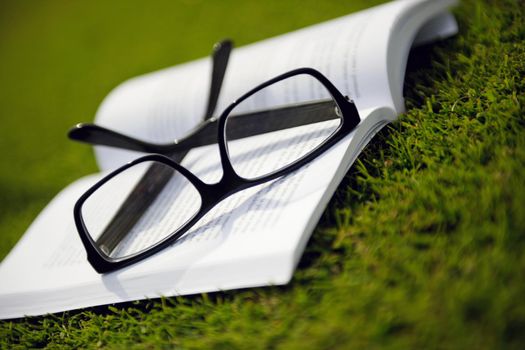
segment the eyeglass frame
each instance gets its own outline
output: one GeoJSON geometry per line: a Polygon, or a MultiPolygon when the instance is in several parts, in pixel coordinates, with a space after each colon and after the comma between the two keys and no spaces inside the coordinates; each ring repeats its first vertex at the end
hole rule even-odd
{"type": "Polygon", "coordinates": [[[120,269],[140,261],[162,250],[171,245],[182,236],[216,205],[226,198],[242,190],[265,183],[291,173],[312,161],[350,133],[360,122],[359,114],[354,102],[343,95],[323,74],[312,68],[299,68],[280,75],[261,84],[252,89],[230,104],[222,113],[218,119],[218,134],[217,138],[223,175],[217,183],[209,184],[204,182],[191,172],[165,155],[157,154],[146,155],[128,163],[113,171],[100,180],[86,191],[76,202],[73,210],[75,223],[82,242],[87,253],[87,259],[96,271],[100,273],[105,273],[120,269]],[[301,158],[272,173],[253,179],[247,179],[242,177],[235,172],[228,154],[226,135],[226,122],[231,111],[242,102],[257,92],[269,86],[281,81],[300,74],[310,75],[319,81],[328,91],[337,105],[341,114],[340,118],[341,122],[337,129],[322,143],[301,158]],[[149,248],[130,255],[118,258],[109,258],[97,247],[96,243],[91,237],[82,216],[82,207],[85,202],[92,194],[115,176],[136,165],[148,161],[159,162],[174,169],[187,179],[199,193],[201,200],[201,206],[196,213],[175,231],[149,248]]]}

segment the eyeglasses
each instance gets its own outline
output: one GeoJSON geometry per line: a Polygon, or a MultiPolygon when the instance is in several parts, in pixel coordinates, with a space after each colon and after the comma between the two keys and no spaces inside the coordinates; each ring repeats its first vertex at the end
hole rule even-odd
{"type": "Polygon", "coordinates": [[[90,263],[100,273],[112,271],[137,262],[171,245],[197,223],[203,216],[224,199],[242,190],[279,178],[296,170],[316,158],[352,131],[360,121],[359,115],[354,103],[340,93],[326,77],[312,68],[299,68],[278,76],[261,84],[243,95],[224,110],[218,119],[208,118],[191,134],[178,142],[168,145],[150,145],[107,130],[102,133],[106,145],[149,151],[153,148],[160,154],[152,154],[137,159],[110,173],[89,189],[79,199],[74,208],[74,219],[90,263]],[[210,184],[204,182],[189,170],[179,164],[191,149],[212,144],[218,144],[222,176],[218,182],[210,184]],[[305,87],[302,94],[295,94],[297,86],[305,87]],[[210,136],[211,129],[215,129],[215,137],[210,136]]]}

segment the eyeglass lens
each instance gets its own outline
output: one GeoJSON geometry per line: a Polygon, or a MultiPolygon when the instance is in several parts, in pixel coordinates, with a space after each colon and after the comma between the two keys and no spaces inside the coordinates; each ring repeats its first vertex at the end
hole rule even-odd
{"type": "Polygon", "coordinates": [[[250,180],[262,177],[280,170],[302,158],[316,149],[329,138],[341,125],[342,121],[338,106],[326,88],[315,78],[306,74],[293,76],[266,87],[245,99],[230,112],[226,122],[225,133],[229,158],[236,173],[240,176],[250,180]],[[243,128],[246,124],[246,118],[253,118],[252,124],[261,129],[278,130],[259,135],[248,137],[243,137],[243,128]],[[297,95],[297,91],[302,91],[302,95],[297,95]],[[296,87],[303,86],[302,90],[296,87]]]}
{"type": "Polygon", "coordinates": [[[87,199],[82,207],[82,218],[89,234],[101,252],[110,258],[117,259],[139,253],[158,243],[178,230],[199,211],[202,202],[200,194],[190,181],[177,171],[161,162],[147,161],[135,165],[113,177],[99,188],[87,199]]]}

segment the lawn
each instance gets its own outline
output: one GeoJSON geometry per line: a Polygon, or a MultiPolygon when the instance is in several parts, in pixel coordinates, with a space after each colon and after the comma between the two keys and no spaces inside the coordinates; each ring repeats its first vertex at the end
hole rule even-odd
{"type": "MultiPolygon", "coordinates": [[[[357,348],[525,348],[525,22],[523,0],[464,0],[455,11],[461,28],[458,37],[415,51],[409,64],[406,87],[407,113],[377,136],[352,167],[327,208],[289,285],[129,303],[11,321],[0,321],[0,344],[2,348],[50,347],[155,348],[357,348]]],[[[207,55],[213,42],[228,36],[241,45],[378,4],[383,1],[324,1],[250,2],[232,1],[211,2],[182,0],[157,2],[145,8],[142,3],[122,1],[108,2],[26,2],[4,1],[0,4],[0,149],[0,259],[5,257],[32,221],[58,191],[77,178],[97,171],[90,148],[69,142],[65,136],[69,127],[80,121],[90,121],[103,97],[116,85],[130,77],[207,55]]]]}

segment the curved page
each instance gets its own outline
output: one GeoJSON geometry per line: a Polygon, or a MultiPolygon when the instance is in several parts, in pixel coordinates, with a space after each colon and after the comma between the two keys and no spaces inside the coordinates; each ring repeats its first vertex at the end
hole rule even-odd
{"type": "MultiPolygon", "coordinates": [[[[403,112],[402,85],[408,51],[421,27],[433,18],[442,15],[455,0],[400,0],[292,32],[233,50],[215,114],[220,113],[229,103],[257,85],[277,75],[299,67],[312,67],[326,75],[342,93],[353,99],[360,110],[369,108],[388,107],[399,113],[403,112]]],[[[96,123],[148,141],[157,142],[169,142],[185,135],[202,120],[207,97],[202,94],[208,91],[211,59],[203,59],[134,78],[117,87],[104,101],[97,114],[96,123]]],[[[96,147],[96,156],[102,170],[114,168],[141,155],[134,152],[117,150],[106,147],[96,147]]],[[[454,23],[438,21],[428,28],[423,27],[424,40],[451,34],[456,30],[454,23]]],[[[287,97],[291,100],[295,97],[301,100],[311,92],[309,85],[302,85],[290,90],[287,97]]]]}

